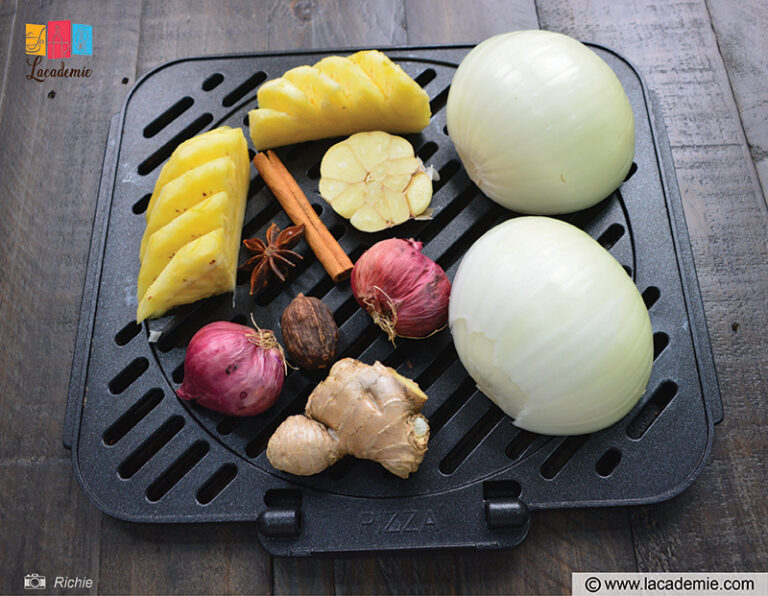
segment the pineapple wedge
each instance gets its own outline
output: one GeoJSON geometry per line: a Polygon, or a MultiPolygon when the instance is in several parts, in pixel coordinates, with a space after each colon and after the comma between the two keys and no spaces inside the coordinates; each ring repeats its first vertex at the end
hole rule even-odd
{"type": "MultiPolygon", "coordinates": [[[[350,59],[363,70],[366,75],[378,86],[387,99],[388,107],[394,115],[394,122],[402,122],[406,129],[393,129],[392,132],[414,132],[407,129],[415,114],[423,118],[425,97],[427,102],[426,117],[422,128],[428,124],[430,115],[427,94],[418,84],[405,74],[401,68],[382,53],[375,50],[357,52],[350,59]],[[415,93],[416,89],[422,93],[415,93]]],[[[416,117],[415,122],[419,123],[423,121],[416,117]]]]}
{"type": "Polygon", "coordinates": [[[235,163],[237,184],[240,192],[247,188],[249,183],[250,169],[247,144],[241,129],[223,126],[190,138],[178,146],[161,170],[145,214],[148,222],[152,214],[160,192],[166,184],[185,173],[216,158],[227,156],[231,157],[235,163]]]}
{"type": "Polygon", "coordinates": [[[149,317],[159,317],[175,306],[189,303],[224,292],[234,287],[237,261],[233,260],[228,247],[232,244],[225,228],[218,228],[183,246],[174,256],[148,288],[139,303],[137,311],[137,323],[149,317]]]}
{"type": "Polygon", "coordinates": [[[228,192],[232,198],[240,195],[240,190],[236,181],[236,165],[230,156],[224,156],[210,161],[190,170],[166,184],[158,194],[156,205],[147,221],[140,248],[140,261],[143,261],[149,239],[155,232],[200,202],[222,191],[228,192]]]}
{"type": "MultiPolygon", "coordinates": [[[[300,142],[306,141],[306,130],[310,125],[304,120],[296,116],[277,110],[264,108],[260,108],[249,112],[249,123],[252,139],[265,139],[266,144],[260,147],[262,149],[268,147],[278,147],[300,142]],[[258,136],[254,138],[254,130],[258,130],[258,136]]],[[[260,145],[254,140],[254,144],[258,149],[260,145]]]]}
{"type": "Polygon", "coordinates": [[[258,92],[259,105],[269,105],[270,109],[290,115],[302,120],[305,126],[321,124],[318,111],[305,93],[291,81],[285,78],[279,78],[263,83],[258,92]]]}
{"type": "MultiPolygon", "coordinates": [[[[350,105],[357,105],[358,109],[348,115],[349,119],[357,128],[348,133],[358,132],[371,125],[369,118],[371,114],[387,114],[387,99],[382,91],[361,68],[350,59],[337,56],[331,56],[323,59],[316,64],[314,68],[338,83],[344,91],[350,105]]],[[[374,126],[370,129],[377,129],[389,128],[389,126],[374,126]]],[[[414,92],[414,96],[424,99],[422,93],[414,92]]],[[[429,118],[429,114],[427,114],[426,124],[429,118]]]]}
{"type": "Polygon", "coordinates": [[[344,125],[349,106],[349,101],[341,85],[325,74],[315,68],[307,66],[301,66],[285,72],[282,79],[291,82],[308,100],[312,108],[312,117],[317,118],[318,115],[322,115],[322,120],[337,126],[344,125]]]}
{"type": "Polygon", "coordinates": [[[428,94],[396,64],[381,52],[373,50],[359,52],[347,58],[335,56],[325,58],[312,66],[302,66],[287,71],[282,77],[263,83],[258,92],[258,108],[249,112],[249,124],[251,137],[257,151],[292,143],[350,134],[362,131],[385,130],[397,133],[410,133],[419,132],[428,125],[431,116],[428,94]]]}
{"type": "MultiPolygon", "coordinates": [[[[222,191],[202,201],[152,234],[149,238],[146,247],[147,253],[152,256],[142,265],[139,274],[137,296],[143,297],[147,289],[183,246],[216,229],[223,228],[230,238],[240,239],[232,231],[236,222],[237,215],[235,212],[236,202],[232,200],[227,191],[222,191]]],[[[228,249],[228,254],[232,253],[232,249],[228,249]]]]}
{"type": "Polygon", "coordinates": [[[147,223],[140,249],[141,266],[137,284],[137,322],[162,315],[172,307],[233,290],[235,286],[238,254],[250,173],[247,144],[241,129],[223,127],[189,139],[177,148],[161,171],[147,210],[147,223]]]}
{"type": "Polygon", "coordinates": [[[330,148],[321,160],[319,190],[321,195],[339,215],[348,219],[355,228],[367,232],[379,231],[402,223],[425,212],[430,204],[432,193],[432,182],[409,142],[402,138],[381,131],[356,133],[330,148]]]}

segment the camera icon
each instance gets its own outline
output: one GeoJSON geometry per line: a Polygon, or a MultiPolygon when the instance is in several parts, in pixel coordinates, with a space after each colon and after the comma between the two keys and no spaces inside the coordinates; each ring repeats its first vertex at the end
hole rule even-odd
{"type": "Polygon", "coordinates": [[[46,580],[45,576],[41,576],[37,573],[33,573],[24,576],[24,590],[44,590],[46,587],[46,580]]]}

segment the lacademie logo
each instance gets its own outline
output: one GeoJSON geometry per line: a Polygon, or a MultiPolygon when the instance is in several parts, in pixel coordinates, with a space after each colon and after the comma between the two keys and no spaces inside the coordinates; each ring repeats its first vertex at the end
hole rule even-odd
{"type": "Polygon", "coordinates": [[[81,24],[74,24],[69,20],[49,21],[44,25],[26,23],[26,54],[35,58],[27,58],[27,64],[31,69],[26,79],[42,82],[49,77],[90,77],[92,73],[91,68],[68,68],[62,59],[59,68],[40,68],[43,55],[50,59],[59,59],[70,58],[74,55],[92,56],[92,26],[81,24]]]}

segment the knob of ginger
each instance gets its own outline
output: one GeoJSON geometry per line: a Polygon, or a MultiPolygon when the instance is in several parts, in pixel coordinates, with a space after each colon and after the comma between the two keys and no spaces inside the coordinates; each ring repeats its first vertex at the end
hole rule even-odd
{"type": "Polygon", "coordinates": [[[419,413],[427,397],[417,384],[378,362],[371,366],[347,357],[334,364],[327,378],[316,387],[308,398],[304,415],[290,416],[277,428],[268,443],[266,455],[272,465],[277,469],[297,475],[308,475],[319,473],[347,454],[378,462],[393,474],[405,478],[417,470],[426,452],[429,435],[427,420],[419,413]]]}

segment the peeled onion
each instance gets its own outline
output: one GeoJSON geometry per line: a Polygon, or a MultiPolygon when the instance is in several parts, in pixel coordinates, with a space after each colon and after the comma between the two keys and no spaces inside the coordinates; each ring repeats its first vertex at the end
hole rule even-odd
{"type": "Polygon", "coordinates": [[[651,322],[640,292],[620,264],[588,234],[569,224],[547,217],[518,217],[489,230],[468,250],[457,271],[450,300],[449,323],[459,358],[482,392],[495,402],[520,428],[542,434],[563,435],[590,433],[612,425],[626,415],[644,393],[651,371],[653,348],[651,322]]]}
{"type": "Polygon", "coordinates": [[[459,65],[450,87],[446,110],[448,132],[470,177],[487,196],[504,206],[522,213],[543,214],[567,213],[592,206],[606,197],[622,183],[632,164],[635,137],[633,113],[627,95],[613,70],[594,52],[576,40],[562,34],[536,30],[514,32],[491,37],[473,48],[459,65]]]}

